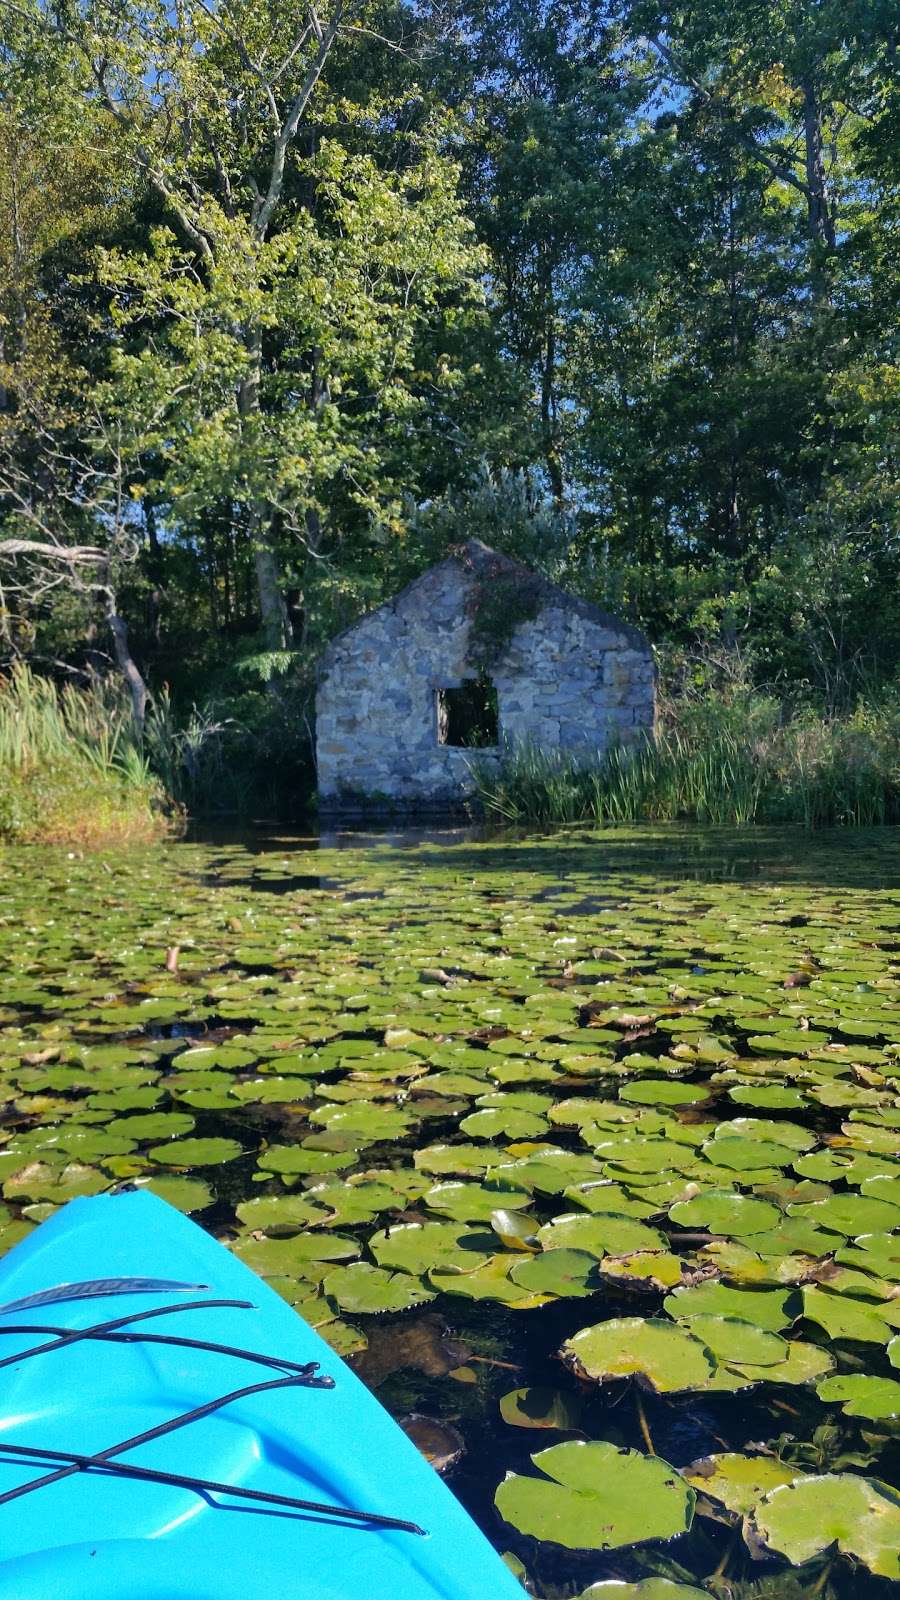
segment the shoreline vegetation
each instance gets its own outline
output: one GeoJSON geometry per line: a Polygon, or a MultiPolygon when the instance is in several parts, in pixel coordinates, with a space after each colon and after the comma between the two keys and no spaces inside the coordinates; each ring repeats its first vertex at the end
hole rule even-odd
{"type": "MultiPolygon", "coordinates": [[[[900,703],[888,696],[830,716],[808,706],[790,713],[778,700],[743,689],[663,696],[655,741],[631,750],[617,746],[592,759],[523,745],[505,748],[498,763],[472,756],[473,819],[522,829],[582,823],[598,826],[670,821],[709,826],[790,825],[804,828],[874,826],[900,822],[900,703]]],[[[188,818],[289,821],[308,816],[315,806],[312,758],[291,762],[280,790],[273,788],[268,739],[257,749],[252,733],[208,706],[180,724],[165,693],[152,702],[143,729],[138,734],[119,686],[98,678],[85,687],[56,684],[19,662],[0,683],[0,842],[67,845],[83,848],[149,843],[180,834],[188,818]]]]}
{"type": "Polygon", "coordinates": [[[681,821],[707,825],[787,824],[808,828],[892,824],[900,821],[900,706],[890,701],[859,706],[843,715],[826,716],[809,708],[788,717],[776,700],[751,695],[731,704],[712,698],[697,703],[670,701],[662,711],[655,740],[633,749],[616,747],[592,759],[525,745],[505,750],[498,765],[472,760],[478,801],[487,819],[521,827],[585,822],[606,826],[620,823],[681,821]]]}
{"type": "Polygon", "coordinates": [[[164,837],[177,826],[181,813],[151,768],[149,757],[134,740],[124,699],[110,699],[99,683],[90,691],[69,684],[59,687],[20,662],[0,684],[0,842],[99,848],[112,845],[147,844],[164,837]]]}

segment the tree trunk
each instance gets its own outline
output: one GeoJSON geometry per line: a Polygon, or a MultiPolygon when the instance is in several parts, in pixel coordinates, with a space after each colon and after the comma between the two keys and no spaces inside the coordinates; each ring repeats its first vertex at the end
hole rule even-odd
{"type": "MultiPolygon", "coordinates": [[[[265,506],[254,502],[249,508],[257,592],[263,640],[267,651],[278,652],[289,647],[291,636],[288,616],[281,589],[277,559],[272,542],[271,518],[265,506]]],[[[252,359],[251,369],[239,384],[237,399],[239,416],[245,420],[260,413],[261,338],[258,330],[249,330],[245,339],[245,346],[252,359]]]]}
{"type": "Polygon", "coordinates": [[[131,698],[133,719],[138,732],[143,733],[149,696],[145,682],[130,652],[127,625],[116,609],[114,596],[109,597],[106,619],[111,632],[116,660],[128,686],[131,698]]]}
{"type": "Polygon", "coordinates": [[[267,530],[261,525],[257,514],[253,517],[257,525],[254,534],[254,564],[263,638],[268,651],[283,651],[290,646],[290,630],[280,580],[276,557],[267,530]]]}
{"type": "Polygon", "coordinates": [[[814,85],[808,78],[802,83],[804,121],[805,163],[808,220],[810,236],[814,246],[832,251],[836,244],[834,221],[831,212],[825,168],[821,110],[814,85]]]}

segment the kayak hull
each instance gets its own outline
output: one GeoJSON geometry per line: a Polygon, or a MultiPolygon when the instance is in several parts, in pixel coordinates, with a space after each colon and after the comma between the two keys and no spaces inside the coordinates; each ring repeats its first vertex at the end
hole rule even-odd
{"type": "MultiPolygon", "coordinates": [[[[144,1189],[75,1200],[33,1233],[0,1263],[0,1362],[57,1337],[9,1328],[84,1328],[176,1305],[184,1308],[121,1329],[235,1346],[298,1363],[318,1362],[334,1388],[283,1387],[252,1394],[120,1455],[122,1463],[415,1522],[425,1536],[305,1511],[207,1495],[185,1487],[82,1469],[0,1506],[0,1597],[4,1600],[246,1600],[277,1583],[279,1600],[522,1600],[522,1589],[464,1510],[365,1386],[295,1312],[238,1260],[182,1215],[144,1189]],[[4,1311],[1,1307],[61,1284],[134,1278],[177,1281],[191,1288],[119,1292],[4,1311]],[[251,1307],[196,1305],[208,1299],[251,1302],[251,1307]]],[[[92,1456],[239,1388],[278,1379],[283,1373],[227,1355],[153,1340],[121,1342],[86,1338],[0,1369],[0,1444],[92,1456]]],[[[44,1464],[0,1454],[0,1494],[52,1470],[44,1464]]]]}

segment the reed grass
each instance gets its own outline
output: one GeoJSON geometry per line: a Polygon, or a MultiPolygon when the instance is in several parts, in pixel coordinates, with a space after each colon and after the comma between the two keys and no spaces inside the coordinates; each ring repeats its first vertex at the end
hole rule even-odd
{"type": "Polygon", "coordinates": [[[733,707],[671,708],[658,734],[635,747],[616,746],[595,755],[544,750],[528,743],[505,747],[498,762],[475,758],[470,763],[478,803],[486,818],[510,824],[543,826],[579,822],[603,825],[649,821],[692,821],[700,824],[742,826],[754,823],[797,823],[809,829],[833,825],[866,826],[900,822],[900,713],[894,706],[861,710],[842,720],[821,718],[808,713],[782,722],[769,701],[740,710],[733,707]]]}
{"type": "Polygon", "coordinates": [[[171,826],[164,789],[151,770],[149,760],[134,733],[125,699],[99,681],[84,688],[68,685],[60,687],[19,662],[0,681],[0,839],[8,842],[62,844],[91,848],[110,844],[147,842],[162,836],[171,826]]]}

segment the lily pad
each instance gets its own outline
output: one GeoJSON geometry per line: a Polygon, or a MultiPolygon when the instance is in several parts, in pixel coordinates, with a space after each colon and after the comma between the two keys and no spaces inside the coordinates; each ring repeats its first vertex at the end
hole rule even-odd
{"type": "Polygon", "coordinates": [[[159,1164],[188,1168],[217,1166],[236,1159],[244,1153],[240,1144],[235,1140],[214,1137],[177,1140],[167,1144],[154,1146],[147,1152],[149,1159],[159,1164]]]}
{"type": "Polygon", "coordinates": [[[848,1295],[835,1294],[811,1285],[803,1288],[803,1315],[809,1320],[820,1325],[831,1338],[885,1344],[891,1339],[891,1328],[869,1303],[852,1298],[848,1295]]]}
{"type": "Polygon", "coordinates": [[[321,1282],[324,1293],[352,1315],[398,1312],[434,1299],[433,1293],[425,1284],[406,1273],[392,1273],[365,1263],[356,1263],[350,1266],[337,1268],[327,1274],[321,1282]]]}
{"type": "Polygon", "coordinates": [[[710,1190],[690,1200],[676,1203],[669,1210],[670,1220],[685,1228],[703,1227],[714,1233],[736,1238],[763,1232],[777,1225],[782,1216],[778,1208],[763,1200],[723,1190],[710,1190]]]}
{"type": "Polygon", "coordinates": [[[595,1293],[600,1284],[597,1258],[585,1252],[571,1249],[549,1249],[536,1255],[524,1256],[510,1270],[510,1277],[514,1283],[532,1292],[555,1295],[561,1297],[582,1297],[595,1293]]]}
{"type": "Polygon", "coordinates": [[[855,1558],[875,1574],[891,1579],[900,1579],[900,1495],[879,1481],[843,1472],[798,1478],[794,1483],[777,1488],[761,1499],[753,1512],[753,1531],[766,1547],[798,1565],[808,1561],[835,1545],[841,1553],[855,1558]]]}
{"type": "Polygon", "coordinates": [[[871,1419],[892,1419],[900,1417],[900,1381],[855,1373],[837,1375],[825,1379],[817,1385],[817,1392],[821,1400],[842,1402],[843,1414],[871,1419]]]}
{"type": "Polygon", "coordinates": [[[580,1427],[582,1408],[577,1397],[559,1390],[545,1387],[528,1387],[514,1390],[502,1396],[499,1402],[500,1415],[507,1424],[518,1427],[562,1431],[573,1431],[580,1427]]]}
{"type": "Polygon", "coordinates": [[[606,1254],[618,1255],[641,1250],[665,1250],[667,1242],[663,1235],[635,1219],[597,1212],[564,1214],[538,1229],[537,1238],[545,1250],[565,1248],[583,1251],[600,1258],[606,1254]]]}
{"type": "Polygon", "coordinates": [[[716,1359],[702,1339],[676,1324],[659,1319],[634,1317],[612,1319],[581,1330],[563,1344],[561,1354],[579,1375],[603,1382],[609,1379],[633,1375],[660,1394],[702,1387],[716,1369],[716,1359]]]}
{"type": "Polygon", "coordinates": [[[749,1454],[742,1452],[726,1452],[705,1457],[682,1469],[682,1475],[700,1494],[721,1504],[729,1511],[740,1516],[748,1514],[764,1494],[801,1476],[800,1469],[793,1468],[773,1456],[749,1454]]]}
{"type": "Polygon", "coordinates": [[[544,1476],[537,1478],[510,1473],[498,1489],[495,1499],[499,1514],[520,1532],[573,1549],[611,1549],[674,1537],[690,1528],[694,1509],[694,1492],[666,1462],[603,1442],[571,1441],[536,1453],[531,1459],[544,1476]]]}
{"type": "Polygon", "coordinates": [[[734,1289],[720,1283],[708,1282],[675,1291],[664,1300],[664,1308],[673,1318],[682,1319],[707,1314],[725,1317],[735,1317],[772,1332],[779,1332],[795,1319],[790,1313],[791,1293],[774,1290],[752,1290],[734,1289]]]}
{"type": "Polygon", "coordinates": [[[426,1223],[402,1223],[373,1235],[369,1242],[371,1252],[380,1266],[420,1275],[432,1268],[456,1267],[466,1269],[478,1265],[493,1246],[491,1235],[455,1223],[430,1222],[426,1223]]]}

